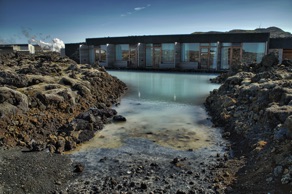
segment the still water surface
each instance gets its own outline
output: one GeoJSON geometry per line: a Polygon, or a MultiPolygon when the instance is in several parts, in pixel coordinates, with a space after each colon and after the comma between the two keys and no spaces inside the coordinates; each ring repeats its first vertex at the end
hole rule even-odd
{"type": "Polygon", "coordinates": [[[210,83],[209,80],[217,75],[205,74],[183,73],[133,72],[119,71],[109,71],[110,74],[117,77],[121,80],[126,83],[129,89],[121,101],[121,105],[114,108],[122,115],[126,117],[127,122],[123,123],[114,123],[106,125],[104,129],[96,134],[96,137],[92,140],[80,147],[79,151],[98,148],[117,148],[122,146],[127,140],[136,138],[149,140],[160,146],[172,149],[181,150],[195,150],[201,148],[207,148],[216,144],[222,140],[218,129],[212,128],[212,124],[209,120],[203,105],[205,99],[211,90],[219,87],[219,85],[210,83]]]}

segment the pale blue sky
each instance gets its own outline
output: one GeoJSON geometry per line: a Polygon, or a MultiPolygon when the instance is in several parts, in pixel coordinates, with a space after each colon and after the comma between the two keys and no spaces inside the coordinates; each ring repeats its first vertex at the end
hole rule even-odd
{"type": "Polygon", "coordinates": [[[265,27],[276,26],[281,28],[285,31],[292,32],[292,0],[203,0],[105,0],[105,1],[93,0],[0,0],[0,43],[27,43],[30,38],[34,38],[49,41],[53,38],[58,38],[67,43],[84,42],[85,38],[122,36],[143,35],[182,34],[189,34],[196,31],[228,31],[232,29],[254,29],[260,27],[265,27]]]}

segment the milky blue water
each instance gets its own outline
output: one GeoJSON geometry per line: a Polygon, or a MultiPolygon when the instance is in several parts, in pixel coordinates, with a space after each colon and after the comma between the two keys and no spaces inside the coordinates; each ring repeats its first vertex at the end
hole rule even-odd
{"type": "Polygon", "coordinates": [[[168,148],[180,150],[193,150],[213,146],[222,140],[219,130],[213,127],[204,108],[203,104],[210,91],[219,87],[219,85],[210,83],[209,79],[215,77],[215,74],[176,73],[141,72],[109,71],[110,74],[117,77],[128,85],[128,92],[122,97],[120,106],[114,108],[128,120],[124,123],[114,123],[106,125],[104,129],[96,134],[96,138],[80,147],[80,150],[84,149],[101,148],[117,148],[123,146],[124,143],[130,139],[142,139],[149,140],[158,145],[168,148]]]}
{"type": "Polygon", "coordinates": [[[202,105],[204,101],[206,96],[214,89],[219,87],[219,85],[210,83],[208,79],[216,77],[215,74],[173,73],[161,73],[153,72],[155,73],[145,72],[134,72],[114,71],[110,71],[110,75],[111,74],[117,77],[128,85],[129,89],[125,99],[129,99],[137,101],[146,101],[156,103],[162,102],[166,102],[171,104],[198,105],[202,105]]]}

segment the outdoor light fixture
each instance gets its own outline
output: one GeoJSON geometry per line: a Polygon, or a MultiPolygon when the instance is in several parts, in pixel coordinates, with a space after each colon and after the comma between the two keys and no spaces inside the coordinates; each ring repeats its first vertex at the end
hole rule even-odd
{"type": "Polygon", "coordinates": [[[177,45],[177,42],[175,42],[175,45],[177,45]]]}
{"type": "Polygon", "coordinates": [[[106,44],[107,48],[109,45],[110,44],[106,44]]]}

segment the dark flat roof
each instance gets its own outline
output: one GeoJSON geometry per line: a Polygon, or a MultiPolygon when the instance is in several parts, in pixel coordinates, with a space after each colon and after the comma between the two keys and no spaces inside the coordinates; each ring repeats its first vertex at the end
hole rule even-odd
{"type": "Polygon", "coordinates": [[[292,49],[292,38],[271,38],[270,41],[269,48],[272,49],[280,49],[278,48],[287,49],[292,49]]]}
{"type": "Polygon", "coordinates": [[[269,40],[270,33],[206,33],[202,34],[192,34],[170,35],[158,35],[136,36],[115,37],[93,38],[87,38],[85,42],[89,45],[95,45],[116,44],[126,44],[149,43],[172,43],[176,42],[183,43],[205,43],[226,42],[240,43],[241,42],[265,42],[269,40]]]}

